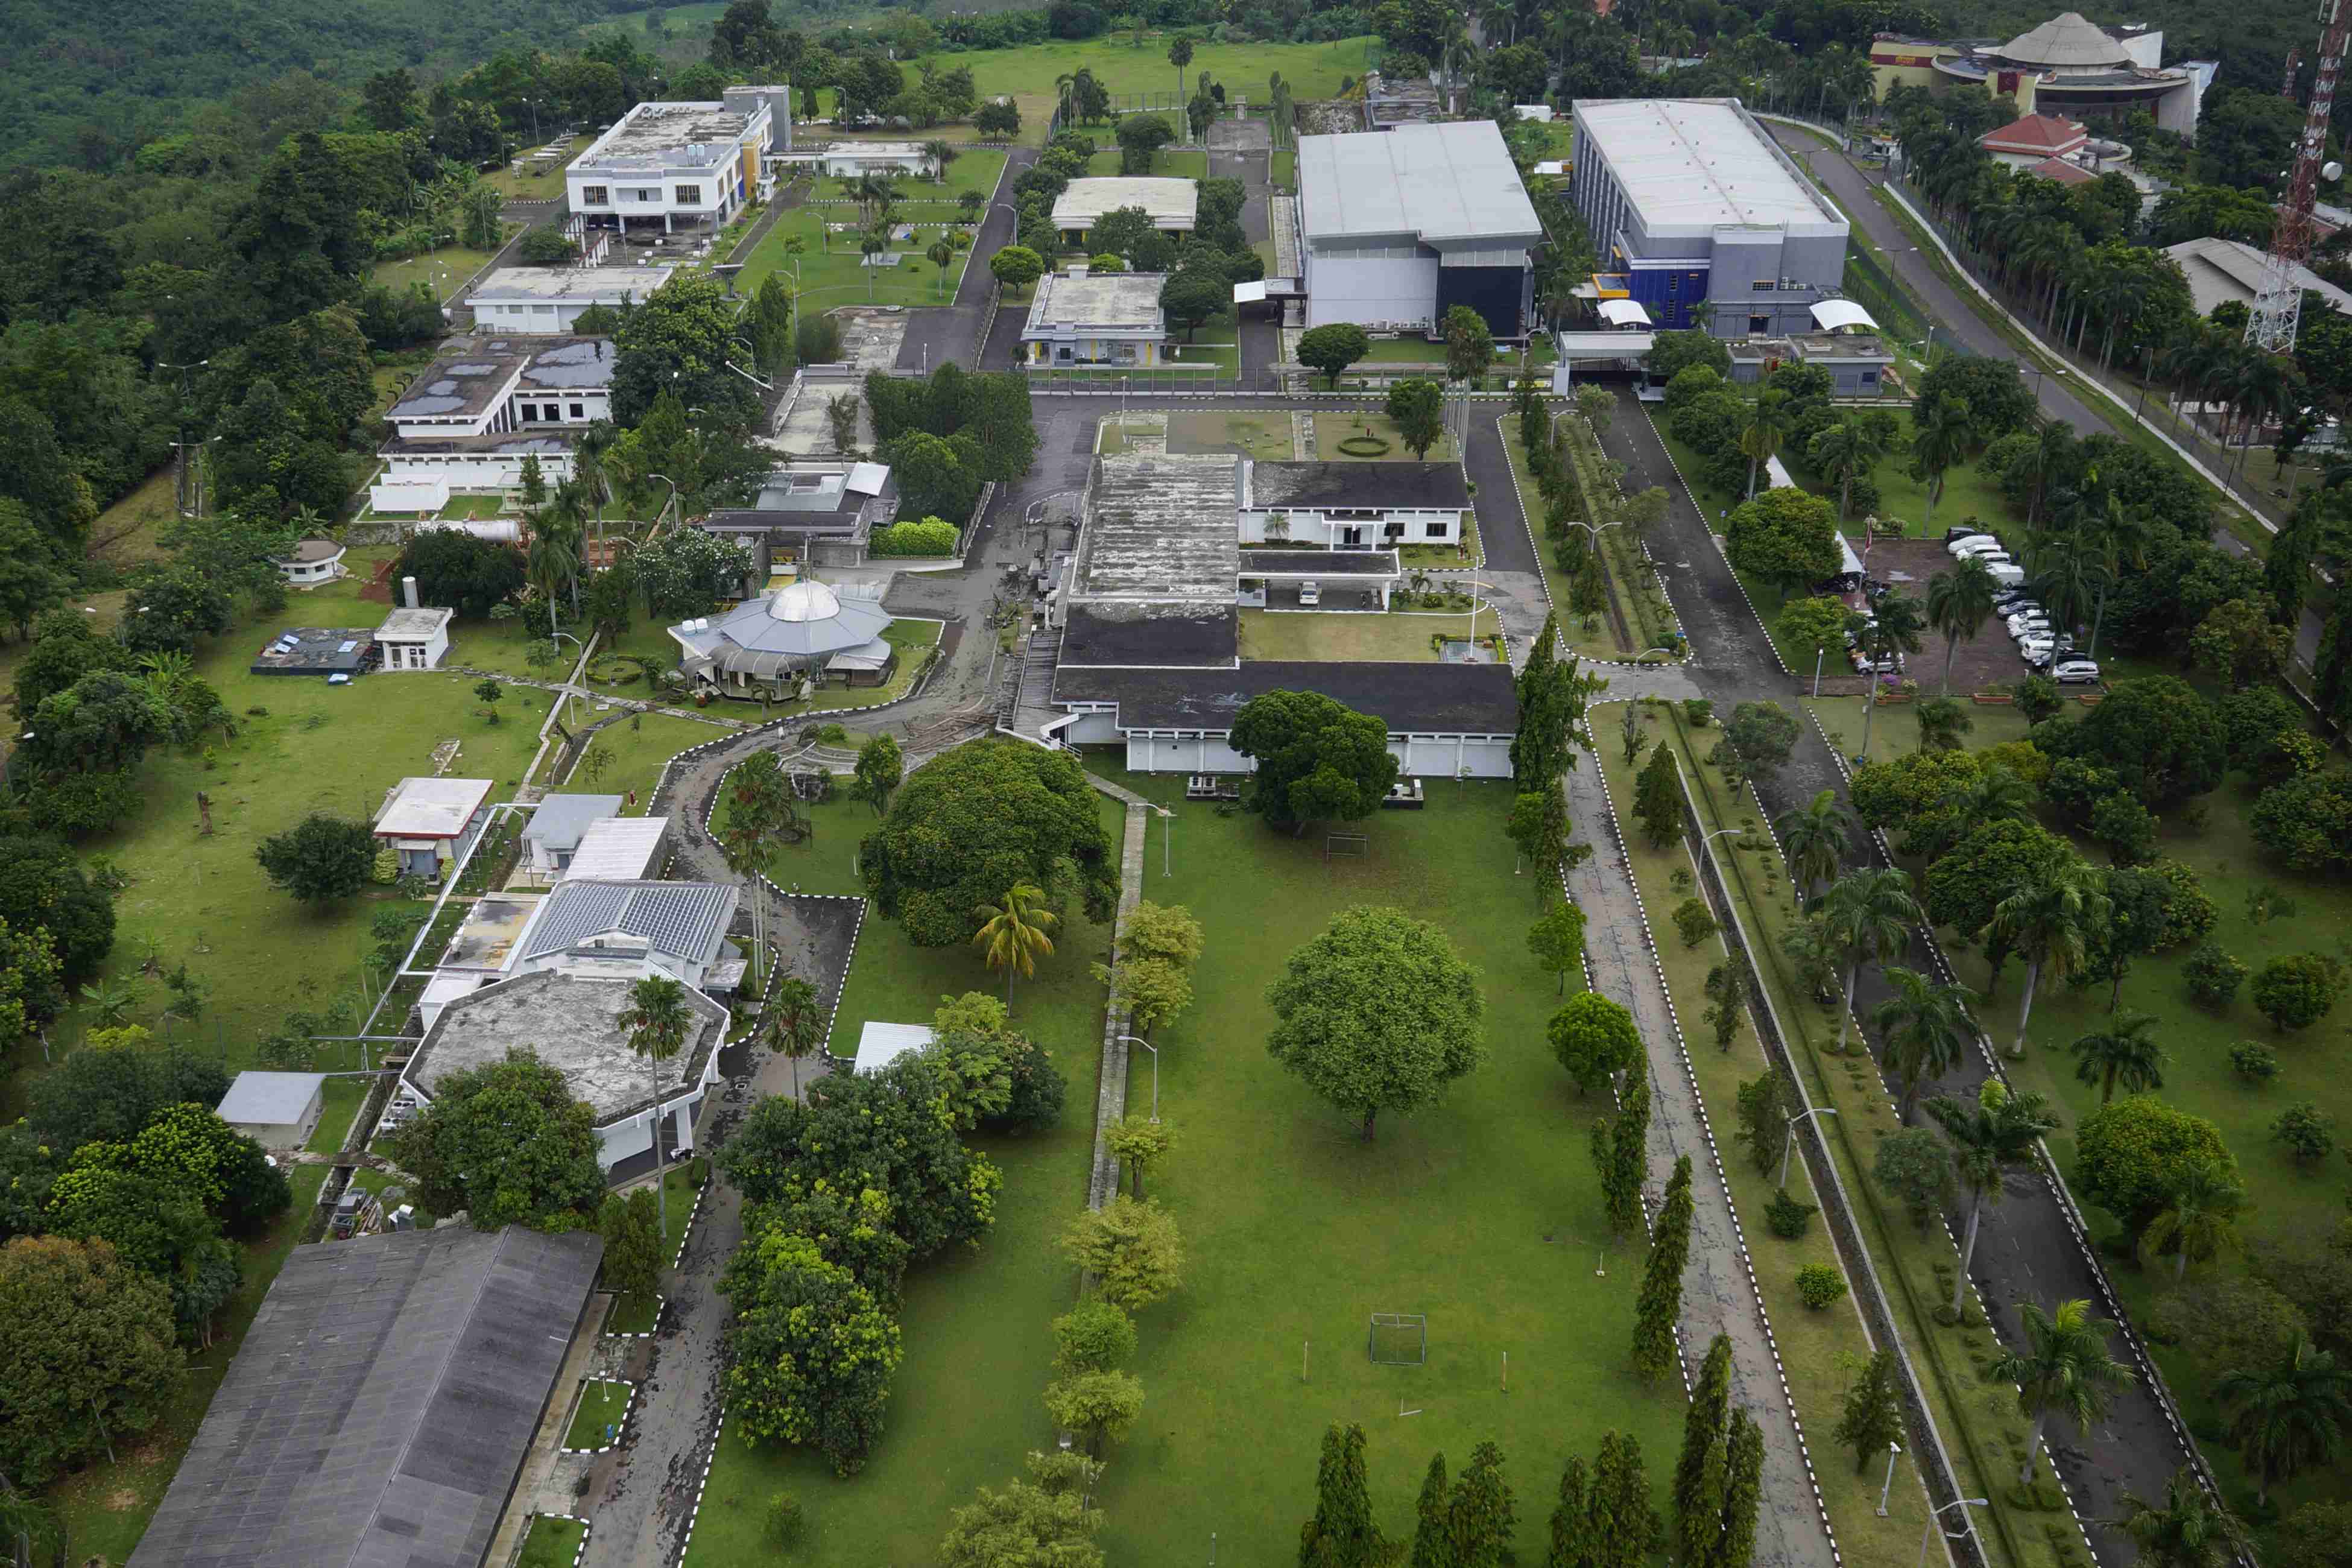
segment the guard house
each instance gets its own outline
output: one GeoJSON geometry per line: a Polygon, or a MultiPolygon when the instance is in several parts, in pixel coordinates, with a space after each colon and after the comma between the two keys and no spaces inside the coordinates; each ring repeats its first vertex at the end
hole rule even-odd
{"type": "Polygon", "coordinates": [[[287,555],[273,562],[289,585],[299,587],[314,586],[332,581],[343,574],[344,546],[331,540],[306,539],[298,542],[287,555]]]}
{"type": "Polygon", "coordinates": [[[451,608],[402,607],[393,611],[373,636],[383,651],[383,667],[388,670],[427,670],[437,668],[451,646],[447,629],[455,614],[451,608]]]}
{"type": "Polygon", "coordinates": [[[299,1149],[308,1142],[322,1115],[324,1074],[250,1070],[238,1073],[215,1111],[235,1131],[269,1148],[299,1149]]]}
{"type": "Polygon", "coordinates": [[[1099,273],[1076,266],[1066,272],[1040,278],[1022,335],[1025,364],[1032,369],[1087,365],[1149,366],[1171,363],[1166,321],[1159,299],[1167,277],[1150,273],[1099,273]]]}
{"type": "Polygon", "coordinates": [[[1279,461],[1244,460],[1242,464],[1238,536],[1244,545],[1320,545],[1335,550],[1373,550],[1412,544],[1463,545],[1472,515],[1472,502],[1460,465],[1447,462],[1279,461]]]}
{"type": "Polygon", "coordinates": [[[465,856],[488,819],[488,797],[494,785],[491,780],[437,777],[406,777],[388,792],[374,824],[374,837],[397,851],[400,874],[438,880],[445,870],[465,856]]]}

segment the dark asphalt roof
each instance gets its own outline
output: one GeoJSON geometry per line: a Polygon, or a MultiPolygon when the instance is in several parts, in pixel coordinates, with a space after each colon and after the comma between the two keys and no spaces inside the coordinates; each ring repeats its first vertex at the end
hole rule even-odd
{"type": "Polygon", "coordinates": [[[1455,462],[1344,461],[1305,462],[1255,461],[1251,465],[1247,505],[1255,509],[1275,508],[1375,510],[1465,509],[1472,504],[1462,469],[1455,462]]]}
{"type": "Polygon", "coordinates": [[[1069,612],[1058,659],[1061,667],[1137,666],[1231,667],[1238,654],[1238,616],[1234,605],[1205,610],[1196,605],[1075,605],[1069,612]]]}
{"type": "Polygon", "coordinates": [[[550,1236],[515,1226],[486,1234],[463,1225],[296,1247],[277,1277],[131,1563],[134,1568],[474,1568],[485,1555],[593,1285],[603,1246],[593,1231],[550,1236]]]}
{"type": "Polygon", "coordinates": [[[1508,734],[1517,732],[1515,682],[1507,666],[1432,662],[1370,662],[1252,661],[1226,670],[1087,669],[1063,665],[1056,673],[1055,703],[1116,702],[1121,729],[1228,731],[1241,707],[1256,696],[1279,689],[1319,691],[1356,710],[1379,716],[1392,733],[1508,734]]]}
{"type": "Polygon", "coordinates": [[[1401,570],[1395,551],[1243,550],[1241,570],[1243,575],[1263,574],[1273,575],[1307,574],[1312,576],[1399,576],[1401,570]]]}

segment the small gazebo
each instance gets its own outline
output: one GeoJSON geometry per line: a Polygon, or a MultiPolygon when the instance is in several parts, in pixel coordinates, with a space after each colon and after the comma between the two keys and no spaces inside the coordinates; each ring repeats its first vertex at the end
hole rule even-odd
{"type": "Polygon", "coordinates": [[[667,628],[681,648],[680,668],[693,679],[726,693],[753,697],[760,688],[808,679],[822,680],[835,656],[871,648],[893,620],[876,597],[841,591],[814,580],[803,580],[741,604],[721,617],[694,619],[667,628]]]}

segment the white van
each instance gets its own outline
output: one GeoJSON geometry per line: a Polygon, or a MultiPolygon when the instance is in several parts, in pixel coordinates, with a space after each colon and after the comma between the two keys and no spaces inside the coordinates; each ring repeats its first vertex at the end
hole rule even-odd
{"type": "Polygon", "coordinates": [[[2022,567],[2004,562],[1989,565],[1988,573],[1998,586],[2013,587],[2021,585],[2026,578],[2022,567]]]}

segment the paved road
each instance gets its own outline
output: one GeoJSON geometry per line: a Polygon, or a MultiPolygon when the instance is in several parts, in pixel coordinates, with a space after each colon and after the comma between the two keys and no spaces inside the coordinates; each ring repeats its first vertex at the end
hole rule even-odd
{"type": "MultiPolygon", "coordinates": [[[[1637,403],[1622,396],[1602,441],[1608,455],[1627,464],[1629,489],[1664,483],[1672,498],[1667,516],[1653,533],[1653,548],[1670,567],[1669,588],[1698,654],[1691,668],[1703,691],[1727,714],[1740,700],[1771,698],[1791,706],[1801,683],[1782,675],[1771,645],[1686,491],[1675,479],[1663,445],[1637,403]]],[[[2089,1258],[2066,1221],[2061,1200],[2039,1174],[2012,1178],[2007,1200],[1983,1222],[1970,1275],[1993,1318],[2006,1334],[2014,1334],[2018,1304],[2086,1298],[2112,1317],[2089,1258]]],[[[2113,1516],[2126,1488],[2142,1497],[2157,1496],[2187,1456],[2151,1390],[2136,1383],[2118,1396],[2109,1419],[2090,1434],[2053,1433],[2053,1451],[2077,1509],[2087,1520],[2113,1516]]],[[[1766,806],[1776,818],[1827,788],[1846,798],[1846,776],[1809,723],[1788,768],[1763,791],[1766,806]]],[[[1927,1091],[1972,1095],[1992,1069],[1987,1058],[1972,1053],[1958,1070],[1927,1091]]],[[[1862,1019],[1888,994],[1881,970],[1874,967],[1864,974],[1854,1001],[1862,1019]]],[[[2091,1532],[2103,1561],[2130,1562],[2130,1548],[2120,1537],[2095,1526],[2091,1532]]],[[[1856,833],[1846,856],[1849,867],[1876,863],[1869,839],[1856,833]]],[[[1996,1027],[2013,1011],[2019,980],[2014,974],[1990,1018],[1996,1027]]],[[[1930,969],[1923,942],[1895,961],[1914,969],[1930,969]]]]}
{"type": "MultiPolygon", "coordinates": [[[[1873,194],[1885,182],[1860,169],[1818,135],[1788,125],[1767,122],[1776,141],[1793,153],[1811,154],[1807,166],[1886,257],[1937,324],[1938,335],[1956,339],[1974,353],[2022,363],[2007,341],[1977,313],[1975,297],[1964,298],[1873,194]]],[[[2078,395],[2066,379],[2043,374],[2032,375],[2042,412],[2069,425],[2078,435],[2114,434],[2116,426],[2091,406],[2097,395],[2078,395]]],[[[2296,654],[2307,668],[2315,660],[2324,628],[2323,617],[2306,608],[2298,620],[2296,654]]],[[[2225,529],[2215,530],[2214,544],[2235,557],[2251,553],[2245,542],[2225,529]]]]}
{"type": "MultiPolygon", "coordinates": [[[[1271,128],[1261,119],[1213,122],[1207,131],[1209,176],[1239,179],[1244,184],[1245,197],[1241,220],[1245,238],[1253,244],[1272,241],[1269,201],[1272,194],[1270,175],[1271,128]]],[[[1259,307],[1238,321],[1237,335],[1241,363],[1245,371],[1263,371],[1281,361],[1278,308],[1259,307]]]]}
{"type": "Polygon", "coordinates": [[[1757,1533],[1757,1562],[1779,1565],[1831,1565],[1838,1559],[1814,1497],[1803,1444],[1783,1394],[1769,1332],[1742,1260],[1743,1248],[1728,1194],[1706,1136],[1697,1093],[1682,1058],[1679,1037],[1646,936],[1643,911],[1607,827],[1609,810],[1596,763],[1570,770],[1565,784],[1577,832],[1599,851],[1569,875],[1570,895],[1587,918],[1587,957],[1594,988],[1633,1011],[1645,1045],[1654,1110],[1646,1198],[1654,1205],[1679,1156],[1692,1160],[1695,1208],[1690,1259],[1684,1275],[1681,1343],[1687,1377],[1717,1334],[1727,1335],[1733,1346],[1732,1397],[1759,1421],[1766,1440],[1765,1471],[1757,1533]]]}
{"type": "Polygon", "coordinates": [[[975,368],[975,339],[995,283],[986,263],[995,251],[1013,241],[1016,225],[1010,201],[1011,182],[1037,157],[1037,148],[1017,148],[1011,150],[979,227],[952,305],[911,307],[896,363],[898,369],[922,369],[953,360],[969,369],[975,368]]]}

